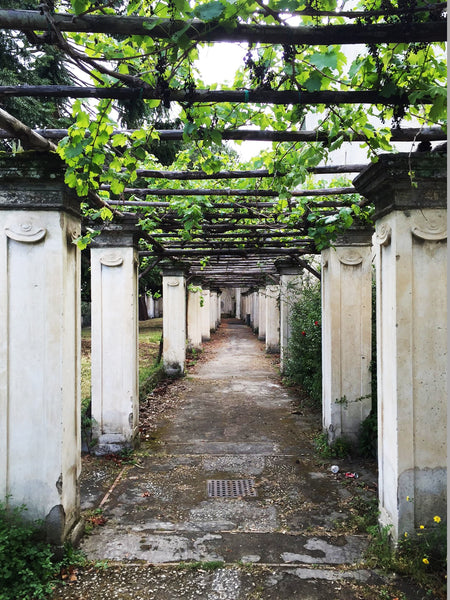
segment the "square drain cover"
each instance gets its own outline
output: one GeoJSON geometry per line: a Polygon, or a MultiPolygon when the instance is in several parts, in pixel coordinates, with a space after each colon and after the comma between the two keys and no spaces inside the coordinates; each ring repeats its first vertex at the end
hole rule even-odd
{"type": "Polygon", "coordinates": [[[247,496],[257,497],[257,492],[254,486],[254,479],[240,479],[238,480],[208,480],[207,485],[208,497],[214,497],[233,498],[247,496]]]}

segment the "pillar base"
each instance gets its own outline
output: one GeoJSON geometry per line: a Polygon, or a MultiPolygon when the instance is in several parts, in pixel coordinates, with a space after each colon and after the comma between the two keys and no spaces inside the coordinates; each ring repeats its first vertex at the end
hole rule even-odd
{"type": "Polygon", "coordinates": [[[93,447],[91,453],[97,456],[103,456],[109,454],[117,454],[125,450],[134,450],[139,446],[140,440],[138,431],[136,431],[131,439],[127,438],[121,434],[116,434],[112,433],[100,435],[97,439],[96,443],[93,447]]]}

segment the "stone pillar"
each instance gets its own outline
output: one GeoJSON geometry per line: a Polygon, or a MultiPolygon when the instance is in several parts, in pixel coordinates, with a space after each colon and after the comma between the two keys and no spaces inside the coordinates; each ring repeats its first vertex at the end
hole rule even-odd
{"type": "Polygon", "coordinates": [[[64,185],[65,166],[55,154],[25,152],[0,157],[0,497],[11,506],[27,505],[25,516],[31,520],[42,520],[44,535],[52,545],[61,546],[79,519],[79,487],[81,439],[80,434],[80,361],[81,350],[80,253],[75,242],[80,233],[79,199],[64,185]]]}
{"type": "Polygon", "coordinates": [[[202,331],[201,308],[202,300],[201,289],[199,285],[194,284],[188,289],[187,310],[187,329],[188,347],[191,349],[197,349],[201,348],[202,336],[202,331]]]}
{"type": "Polygon", "coordinates": [[[298,299],[301,293],[302,284],[302,280],[299,266],[288,260],[281,259],[276,262],[277,268],[280,274],[280,366],[281,372],[283,372],[288,350],[288,344],[291,334],[291,311],[294,304],[298,299]]]}
{"type": "Polygon", "coordinates": [[[166,374],[172,377],[176,377],[184,375],[186,354],[186,288],[185,269],[183,265],[177,264],[168,264],[163,266],[163,292],[162,296],[163,300],[163,363],[166,374]]]}
{"type": "Polygon", "coordinates": [[[235,318],[240,320],[241,316],[241,289],[239,288],[235,288],[235,293],[236,307],[235,318]]]}
{"type": "Polygon", "coordinates": [[[202,289],[203,305],[201,309],[201,321],[202,341],[210,341],[210,291],[207,287],[203,287],[202,289]]]}
{"type": "Polygon", "coordinates": [[[210,324],[209,322],[210,331],[215,332],[216,328],[218,297],[217,291],[213,290],[210,290],[210,309],[209,313],[210,324]]]}
{"type": "Polygon", "coordinates": [[[266,331],[266,303],[265,288],[261,288],[258,293],[258,339],[265,341],[266,331]]]}
{"type": "Polygon", "coordinates": [[[138,385],[138,335],[137,220],[133,217],[117,223],[110,223],[104,227],[101,234],[91,244],[92,343],[91,364],[91,405],[93,425],[93,439],[97,441],[94,450],[95,454],[109,454],[133,447],[138,440],[139,398],[138,385]]]}
{"type": "Polygon", "coordinates": [[[371,411],[371,321],[372,315],[371,304],[372,284],[371,237],[373,232],[372,228],[352,228],[336,240],[333,248],[322,251],[322,417],[324,430],[328,432],[329,443],[338,437],[344,437],[353,443],[357,443],[361,424],[371,411]]]}
{"type": "Polygon", "coordinates": [[[251,308],[252,318],[252,327],[254,332],[256,333],[258,332],[259,324],[259,297],[258,292],[253,292],[251,296],[252,300],[251,308]]]}
{"type": "Polygon", "coordinates": [[[446,157],[431,153],[410,155],[404,154],[382,156],[354,180],[357,190],[375,204],[376,232],[374,236],[377,278],[377,343],[380,523],[392,526],[391,533],[397,539],[420,525],[431,526],[435,515],[446,516],[446,434],[447,412],[446,360],[447,344],[446,316],[447,298],[446,269],[447,258],[446,239],[447,233],[446,210],[446,157]]]}
{"type": "Polygon", "coordinates": [[[266,353],[278,353],[280,350],[280,312],[279,308],[280,286],[278,285],[270,285],[266,287],[266,353]]]}
{"type": "Polygon", "coordinates": [[[221,313],[222,315],[221,306],[221,299],[222,291],[219,289],[217,292],[217,312],[216,325],[216,329],[219,328],[221,321],[221,313]]]}
{"type": "Polygon", "coordinates": [[[146,297],[146,303],[148,315],[150,319],[156,318],[155,317],[155,303],[153,298],[151,294],[147,294],[146,297]]]}

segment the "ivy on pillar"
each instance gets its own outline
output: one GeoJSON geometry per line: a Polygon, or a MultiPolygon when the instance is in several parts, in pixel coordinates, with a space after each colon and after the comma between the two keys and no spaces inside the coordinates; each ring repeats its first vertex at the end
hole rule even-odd
{"type": "Polygon", "coordinates": [[[280,369],[283,373],[287,356],[289,340],[291,336],[291,313],[293,306],[300,296],[302,287],[302,283],[301,268],[291,260],[279,259],[275,263],[280,276],[280,369]]]}
{"type": "Polygon", "coordinates": [[[12,506],[26,505],[28,518],[42,521],[44,534],[51,544],[60,547],[73,531],[79,519],[79,486],[81,441],[80,436],[80,361],[81,349],[80,254],[75,241],[80,234],[79,201],[64,184],[65,167],[56,155],[25,152],[0,158],[0,340],[0,499],[12,506]]]}
{"type": "Polygon", "coordinates": [[[444,518],[446,514],[446,486],[447,360],[447,309],[446,266],[447,262],[446,177],[446,157],[432,153],[407,155],[403,154],[381,156],[376,164],[370,166],[354,180],[355,188],[375,205],[376,231],[374,237],[377,279],[377,350],[379,495],[381,524],[391,526],[392,537],[396,539],[422,525],[432,525],[434,515],[444,518]]]}
{"type": "Polygon", "coordinates": [[[134,447],[138,441],[139,397],[138,386],[138,290],[137,219],[132,215],[118,222],[107,224],[91,244],[92,345],[91,362],[93,438],[95,442],[93,452],[100,455],[119,452],[124,449],[134,447]]]}
{"type": "Polygon", "coordinates": [[[371,364],[372,270],[372,250],[371,246],[372,228],[353,227],[338,238],[333,247],[322,251],[322,268],[321,273],[322,287],[322,408],[323,428],[328,434],[329,443],[337,438],[344,437],[354,444],[358,441],[361,424],[370,413],[372,405],[371,392],[371,364]]]}
{"type": "Polygon", "coordinates": [[[163,265],[162,272],[163,278],[163,363],[166,374],[172,377],[176,377],[184,375],[186,354],[186,271],[185,265],[178,263],[163,265]]]}

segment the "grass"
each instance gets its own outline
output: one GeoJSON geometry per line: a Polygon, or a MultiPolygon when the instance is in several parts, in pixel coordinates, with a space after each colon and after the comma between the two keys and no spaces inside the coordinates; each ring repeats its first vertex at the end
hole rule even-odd
{"type": "MultiPolygon", "coordinates": [[[[139,322],[139,386],[140,396],[145,396],[154,386],[160,377],[161,369],[156,363],[159,351],[160,341],[162,334],[162,318],[139,322]]],[[[88,404],[91,394],[91,332],[90,328],[84,328],[82,332],[81,382],[81,396],[83,405],[88,404]]]]}

